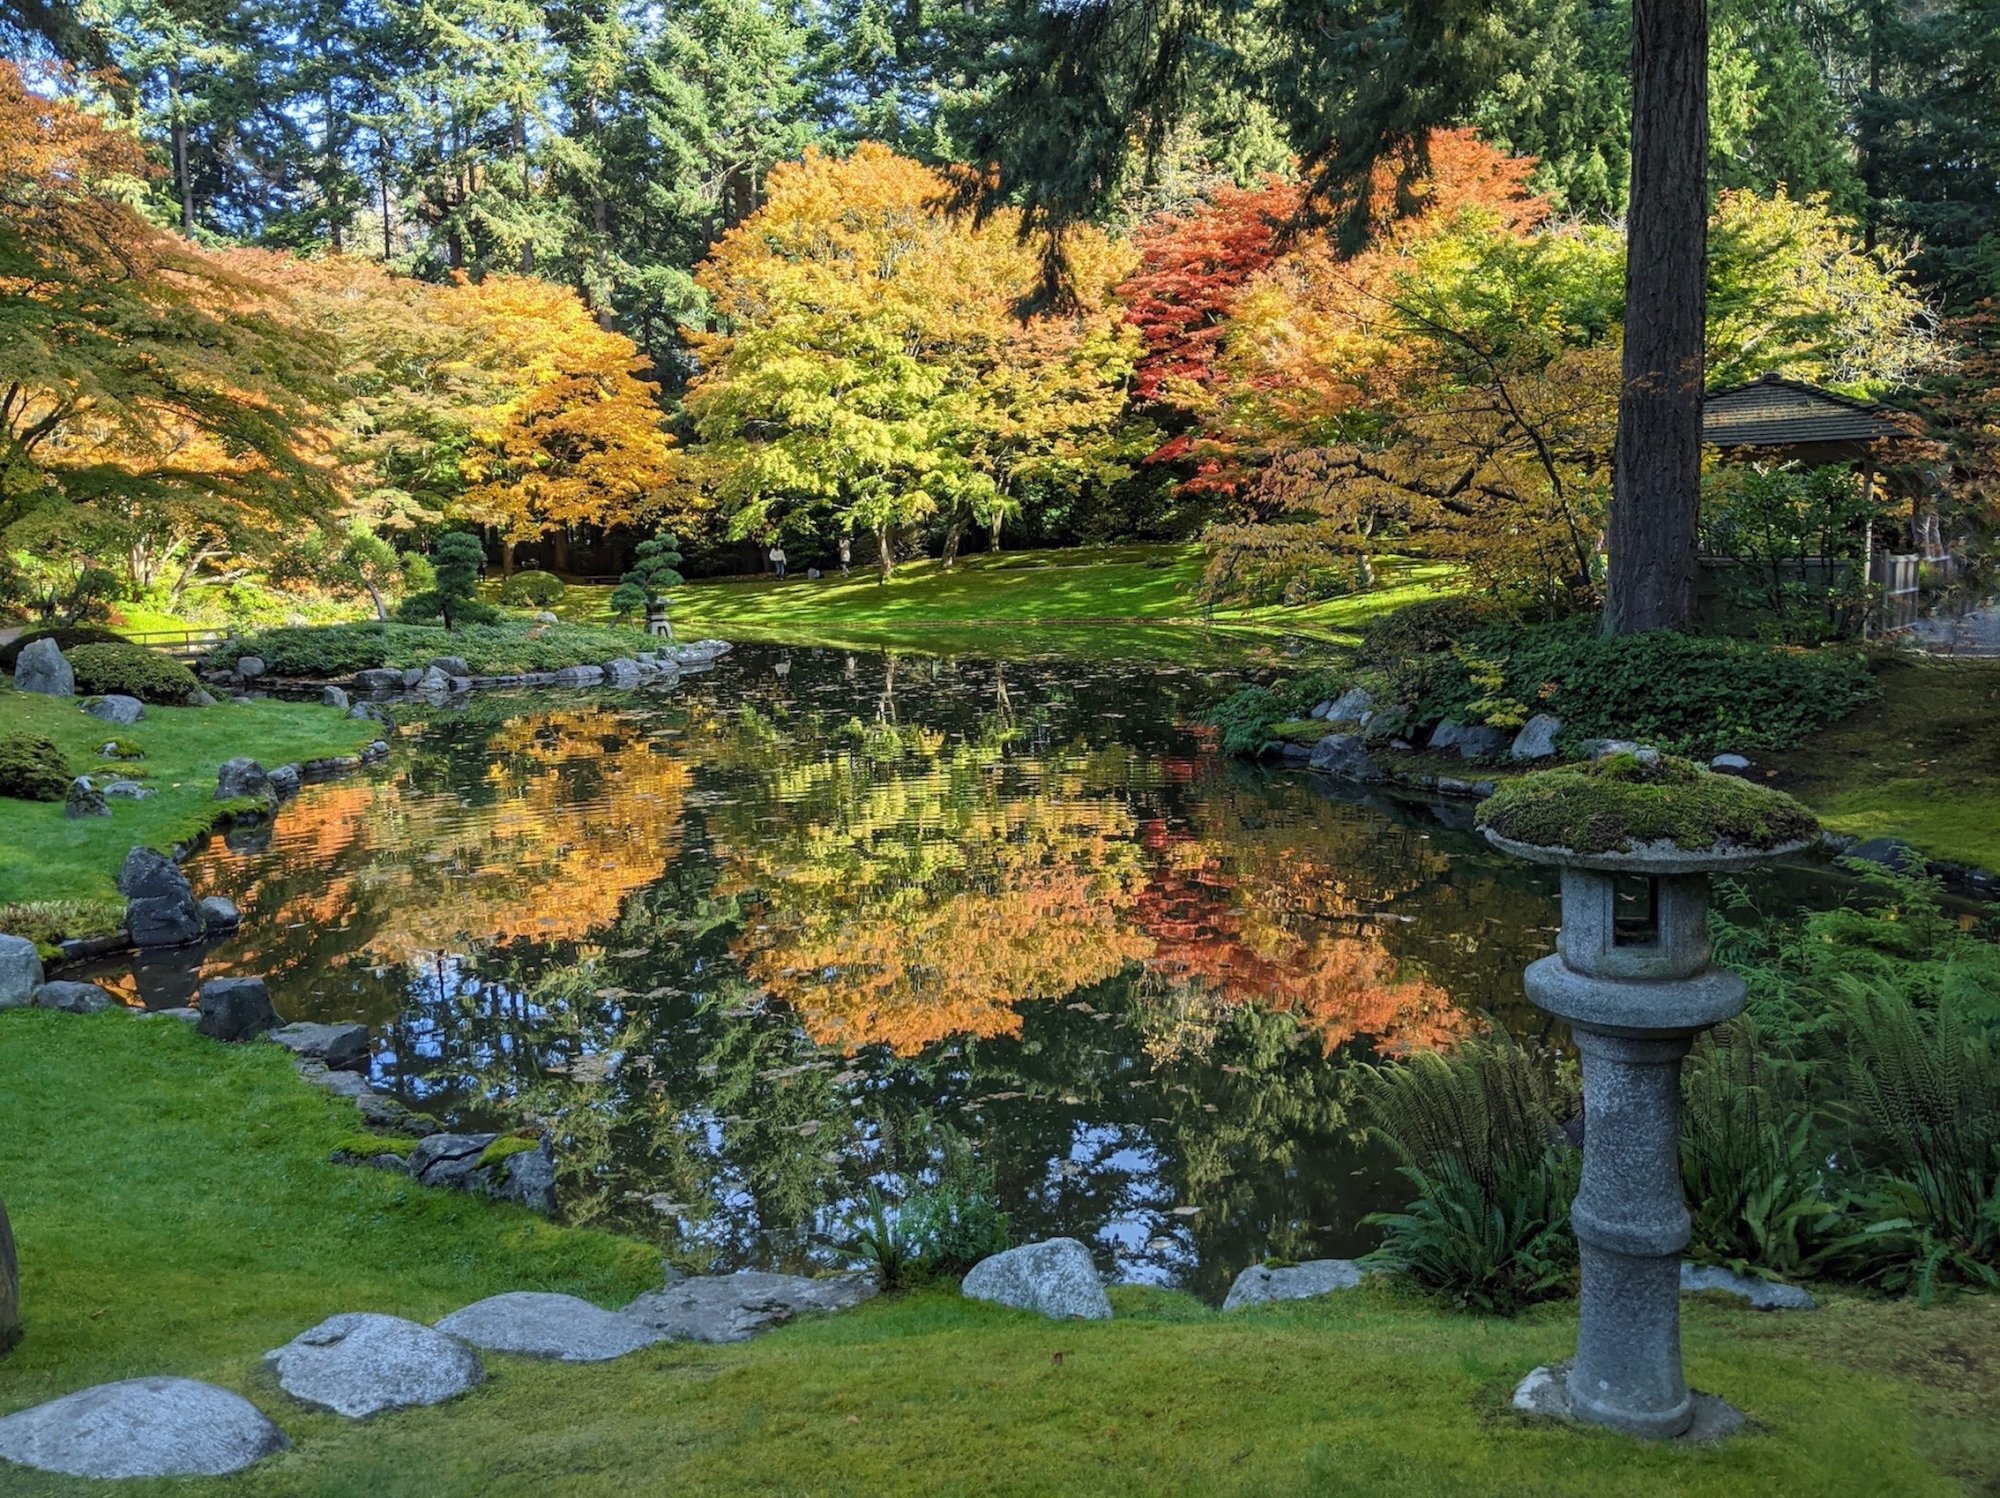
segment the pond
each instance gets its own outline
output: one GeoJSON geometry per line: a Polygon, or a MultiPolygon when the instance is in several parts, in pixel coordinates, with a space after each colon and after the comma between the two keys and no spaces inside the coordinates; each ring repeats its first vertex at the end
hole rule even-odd
{"type": "Polygon", "coordinates": [[[492,1127],[539,1121],[557,1136],[566,1216],[640,1232],[714,1268],[843,1263],[844,1225],[870,1186],[920,1168],[948,1126],[991,1165],[1017,1241],[1066,1232],[1092,1244],[1118,1279],[1178,1285],[1213,1298],[1250,1262],[1363,1252],[1376,1236],[1359,1219],[1405,1199],[1386,1151],[1366,1135],[1344,1062],[1447,1042],[1493,1014],[1520,1035],[1541,1033],[1520,995],[1521,967],[1552,947],[1556,904],[1548,876],[1493,855],[1471,832],[1469,807],[1398,802],[1228,760],[1192,719],[1217,688],[1198,672],[1103,663],[1014,663],[747,647],[670,688],[618,694],[488,696],[403,730],[383,772],[310,787],[268,828],[214,842],[188,865],[198,892],[227,894],[246,912],[242,934],[205,954],[206,970],[264,973],[285,1017],[368,1022],[378,1086],[453,1123],[492,1127]]]}

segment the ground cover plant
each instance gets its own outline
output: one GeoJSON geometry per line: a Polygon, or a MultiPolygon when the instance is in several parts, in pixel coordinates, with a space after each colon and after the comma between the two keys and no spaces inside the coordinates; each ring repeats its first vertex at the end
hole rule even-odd
{"type": "Polygon", "coordinates": [[[334,626],[267,630],[233,639],[211,657],[219,665],[231,665],[239,657],[253,654],[264,661],[268,672],[280,677],[340,680],[365,669],[423,667],[439,657],[461,658],[475,675],[512,674],[603,662],[649,648],[647,637],[637,631],[604,626],[545,624],[510,620],[492,624],[467,624],[450,630],[435,626],[368,621],[334,626]]]}
{"type": "Polygon", "coordinates": [[[186,665],[143,645],[102,643],[81,645],[65,652],[74,673],[76,692],[85,695],[124,694],[154,705],[184,705],[201,685],[186,665]]]}
{"type": "MultiPolygon", "coordinates": [[[[359,1308],[428,1319],[502,1288],[566,1290],[612,1306],[657,1283],[658,1263],[620,1240],[552,1226],[512,1209],[325,1161],[351,1131],[351,1110],[297,1083],[276,1047],[220,1048],[170,1023],[25,1012],[0,1015],[0,1062],[17,1081],[0,1093],[0,1168],[21,1249],[27,1339],[0,1364],[0,1411],[106,1379],[169,1371],[241,1389],[275,1414],[295,1444],[245,1477],[214,1483],[125,1483],[131,1493],[386,1494],[386,1498],[563,1493],[810,1491],[837,1494],[1059,1489],[1142,1494],[1169,1482],[1197,1491],[1629,1493],[1950,1493],[2000,1464],[2000,1386],[1991,1365],[1951,1354],[2000,1334],[2000,1298],[1925,1311],[1836,1295],[1817,1317],[1771,1318],[1720,1303],[1688,1306],[1684,1339],[1693,1380],[1725,1392],[1758,1420],[1756,1433],[1713,1451],[1686,1451],[1535,1427],[1510,1413],[1506,1396],[1522,1370],[1561,1355],[1576,1335],[1571,1307],[1545,1304],[1510,1320],[1448,1311],[1385,1288],[1226,1316],[1175,1293],[1117,1288],[1113,1322],[1065,1325],[964,1300],[947,1289],[887,1297],[839,1318],[802,1322],[740,1347],[668,1345],[590,1368],[488,1356],[489,1382],[460,1401],[356,1423],[295,1407],[274,1389],[261,1355],[327,1315],[359,1308]],[[37,1149],[41,1129],[64,1117],[64,1149],[37,1149]]],[[[10,1470],[9,1493],[67,1498],[85,1485],[10,1470]]]]}
{"type": "Polygon", "coordinates": [[[36,935],[79,934],[111,928],[123,906],[114,885],[126,851],[137,844],[165,849],[208,831],[232,806],[215,801],[216,770],[225,759],[247,754],[270,766],[314,758],[355,753],[380,733],[380,725],[351,719],[319,704],[267,701],[202,708],[151,706],[141,722],[116,730],[81,711],[75,700],[20,693],[0,682],[0,721],[9,733],[44,739],[57,748],[70,774],[143,771],[147,799],[114,801],[110,818],[65,819],[60,795],[48,800],[22,800],[0,793],[0,929],[27,935],[19,908],[24,905],[36,935]],[[105,761],[98,751],[115,738],[128,748],[126,756],[105,761]],[[131,747],[144,751],[136,761],[128,755],[131,747]]]}

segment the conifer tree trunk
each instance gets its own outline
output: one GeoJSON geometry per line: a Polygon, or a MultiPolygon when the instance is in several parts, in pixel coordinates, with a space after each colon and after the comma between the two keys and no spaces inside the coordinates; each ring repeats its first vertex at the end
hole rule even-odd
{"type": "Polygon", "coordinates": [[[0,1354],[4,1354],[20,1341],[23,1331],[20,1313],[18,1264],[14,1240],[4,1202],[0,1202],[0,1354]]]}
{"type": "Polygon", "coordinates": [[[1634,0],[1632,26],[1632,168],[1628,231],[1625,343],[1609,536],[1609,577],[1604,632],[1613,635],[1686,625],[1694,618],[1704,362],[1708,27],[1704,0],[1634,0]]]}

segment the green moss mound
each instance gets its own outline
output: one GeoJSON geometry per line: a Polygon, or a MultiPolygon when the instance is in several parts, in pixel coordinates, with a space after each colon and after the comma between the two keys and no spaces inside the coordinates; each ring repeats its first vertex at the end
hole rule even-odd
{"type": "Polygon", "coordinates": [[[153,705],[184,705],[201,684],[187,667],[147,647],[125,643],[99,643],[80,646],[67,652],[79,694],[92,695],[124,694],[153,705]]]}
{"type": "Polygon", "coordinates": [[[64,800],[70,779],[64,756],[59,747],[48,739],[33,735],[12,735],[0,739],[0,796],[21,800],[51,802],[64,800]]]}
{"type": "Polygon", "coordinates": [[[1590,765],[1552,769],[1511,780],[1480,806],[1476,825],[1517,843],[1589,854],[1617,853],[1665,841],[1687,852],[1719,848],[1770,849],[1812,839],[1820,830],[1812,813],[1788,795],[1737,778],[1714,774],[1687,760],[1645,752],[1614,755],[1590,765]]]}
{"type": "Polygon", "coordinates": [[[498,599],[502,604],[518,607],[548,608],[564,599],[568,589],[562,579],[547,571],[530,569],[518,572],[501,584],[498,590],[498,599]]]}
{"type": "Polygon", "coordinates": [[[22,651],[32,644],[44,639],[52,639],[66,655],[75,646],[103,643],[127,644],[123,637],[111,631],[93,626],[78,625],[44,628],[26,632],[0,647],[0,668],[11,674],[22,651]]]}

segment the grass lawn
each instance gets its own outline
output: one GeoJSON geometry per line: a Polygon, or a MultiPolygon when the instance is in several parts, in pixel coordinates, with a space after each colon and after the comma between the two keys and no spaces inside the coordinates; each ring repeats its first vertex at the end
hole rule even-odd
{"type": "Polygon", "coordinates": [[[49,738],[65,752],[72,773],[137,772],[154,794],[143,801],[113,800],[111,818],[65,819],[63,805],[0,798],[0,908],[15,904],[78,901],[112,911],[123,908],[114,886],[118,870],[131,846],[146,845],[163,849],[207,830],[227,806],[214,800],[216,768],[231,756],[248,755],[269,766],[311,758],[353,753],[380,734],[379,724],[348,719],[337,710],[313,704],[271,701],[200,708],[147,706],[145,719],[128,727],[114,727],[83,712],[76,701],[16,692],[10,682],[0,682],[0,734],[27,733],[49,738]],[[146,758],[130,762],[101,760],[97,750],[114,737],[144,748],[146,758]]]}
{"type": "Polygon", "coordinates": [[[1829,828],[1863,838],[1898,836],[1931,856],[2000,871],[2000,661],[1922,661],[1899,655],[1878,658],[1876,669],[1882,696],[1793,751],[1768,757],[1779,773],[1777,783],[1810,804],[1829,828]]]}
{"type": "MultiPolygon", "coordinates": [[[[375,1172],[322,1163],[349,1123],[336,1103],[298,1085],[275,1047],[219,1048],[173,1023],[16,1011],[0,1018],[0,1171],[20,1248],[28,1339],[0,1362],[0,1412],[111,1378],[161,1372],[205,1378],[242,1390],[279,1420],[293,1448],[232,1482],[119,1485],[120,1494],[472,1495],[1121,1493],[1558,1494],[1929,1494],[1993,1489],[2000,1457],[2000,1298],[1964,1299],[1929,1310],[1839,1296],[1814,1316],[1761,1315],[1723,1304],[1690,1305],[1685,1338],[1691,1376],[1746,1408],[1758,1429],[1717,1450],[1673,1450],[1526,1425],[1506,1403],[1516,1377],[1571,1346],[1573,1310],[1555,1306],[1514,1322],[1455,1316],[1375,1287],[1319,1303],[1225,1317],[1178,1294],[1120,1289],[1112,1323],[1057,1324],[936,1293],[899,1297],[734,1347],[668,1346],[590,1368],[488,1357],[489,1383],[456,1403],[354,1423],[297,1408],[269,1380],[260,1355],[330,1313],[366,1309],[428,1318],[502,1288],[558,1288],[614,1305],[655,1280],[656,1260],[635,1246],[375,1172]]],[[[24,1498],[99,1490],[6,1468],[0,1488],[24,1498]]]]}
{"type": "MultiPolygon", "coordinates": [[[[1372,617],[1433,594],[1452,575],[1449,566],[1391,559],[1381,566],[1381,584],[1370,593],[1297,607],[1203,609],[1195,595],[1206,557],[1192,545],[1123,545],[963,556],[949,573],[931,559],[902,564],[886,585],[870,570],[812,580],[798,574],[781,584],[768,578],[692,582],[674,593],[670,611],[683,638],[710,632],[737,640],[976,651],[1055,651],[1184,657],[1239,652],[1287,634],[1351,645],[1372,617]]],[[[583,623],[605,620],[611,588],[574,586],[556,612],[583,623]]]]}

